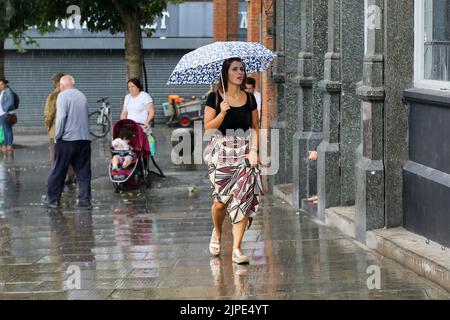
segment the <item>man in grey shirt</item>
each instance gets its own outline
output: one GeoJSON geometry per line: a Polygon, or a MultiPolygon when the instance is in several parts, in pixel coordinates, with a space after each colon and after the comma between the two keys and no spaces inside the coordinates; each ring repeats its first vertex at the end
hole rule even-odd
{"type": "Polygon", "coordinates": [[[60,79],[60,86],[61,92],[58,96],[57,103],[55,144],[55,161],[48,180],[48,184],[47,201],[45,205],[50,208],[59,208],[61,196],[64,186],[64,181],[70,164],[75,171],[79,187],[77,209],[91,209],[91,151],[88,118],[89,113],[87,100],[85,96],[82,92],[75,88],[75,81],[72,76],[67,75],[60,79]]]}

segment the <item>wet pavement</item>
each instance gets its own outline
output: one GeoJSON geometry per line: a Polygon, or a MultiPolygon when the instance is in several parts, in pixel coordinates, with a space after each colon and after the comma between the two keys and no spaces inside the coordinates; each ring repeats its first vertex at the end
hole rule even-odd
{"type": "Polygon", "coordinates": [[[230,224],[226,221],[223,239],[224,253],[221,258],[210,258],[208,247],[212,226],[210,215],[211,200],[206,168],[202,166],[176,166],[170,163],[170,131],[166,128],[157,128],[158,152],[157,160],[166,175],[166,179],[154,178],[152,187],[116,194],[108,176],[109,144],[105,139],[93,142],[93,211],[79,212],[70,208],[76,202],[76,190],[68,187],[63,194],[63,210],[47,210],[41,206],[42,197],[46,192],[46,181],[49,169],[47,145],[43,143],[17,149],[13,158],[0,157],[0,299],[264,299],[449,299],[449,293],[397,263],[367,250],[336,230],[316,223],[305,215],[298,215],[285,203],[268,195],[264,197],[260,215],[246,234],[243,244],[244,253],[250,256],[251,262],[249,266],[236,266],[231,263],[232,238],[230,224]],[[380,290],[368,289],[368,269],[372,265],[380,268],[380,290]],[[81,270],[79,288],[71,288],[72,271],[81,270]]]}

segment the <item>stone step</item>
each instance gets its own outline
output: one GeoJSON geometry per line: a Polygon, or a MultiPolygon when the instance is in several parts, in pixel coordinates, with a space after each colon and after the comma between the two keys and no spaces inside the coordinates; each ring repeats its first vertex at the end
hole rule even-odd
{"type": "Polygon", "coordinates": [[[317,206],[312,204],[312,203],[307,200],[309,199],[302,199],[302,210],[313,216],[317,218],[318,214],[317,213],[317,206]]]}
{"type": "Polygon", "coordinates": [[[283,185],[275,185],[273,188],[273,195],[278,198],[286,202],[290,205],[292,206],[293,204],[293,196],[292,198],[293,192],[293,184],[285,184],[283,185]]]}
{"type": "Polygon", "coordinates": [[[336,207],[334,208],[330,208],[325,210],[325,223],[328,225],[336,228],[346,235],[355,238],[355,207],[336,207]]]}
{"type": "MultiPolygon", "coordinates": [[[[437,243],[432,242],[423,237],[408,231],[403,228],[397,228],[395,229],[385,229],[368,231],[366,237],[366,246],[370,249],[376,251],[383,256],[391,259],[412,270],[418,274],[442,287],[450,292],[450,250],[437,243]]],[[[355,237],[355,206],[350,207],[341,207],[329,208],[325,210],[325,221],[326,225],[337,229],[344,234],[354,239],[355,237]]],[[[292,184],[282,185],[274,186],[274,195],[292,205],[292,184]]],[[[305,198],[302,203],[302,209],[311,214],[313,209],[305,198]],[[308,204],[311,208],[305,208],[308,204]]]]}
{"type": "Polygon", "coordinates": [[[369,248],[375,250],[384,256],[390,258],[411,269],[415,272],[441,286],[450,292],[450,249],[443,246],[437,243],[429,241],[423,237],[408,231],[403,228],[396,228],[394,229],[388,229],[368,231],[366,242],[369,248]]]}
{"type": "MultiPolygon", "coordinates": [[[[397,228],[393,229],[385,229],[368,231],[366,237],[366,243],[367,247],[377,252],[383,256],[391,259],[409,268],[418,274],[434,282],[447,290],[450,290],[450,250],[437,243],[429,242],[426,238],[410,232],[403,228],[397,228]]],[[[334,227],[346,235],[355,238],[355,207],[338,207],[336,208],[330,208],[325,211],[325,221],[328,226],[334,227]]]]}
{"type": "MultiPolygon", "coordinates": [[[[293,206],[293,184],[285,184],[281,185],[275,185],[273,188],[273,193],[274,197],[278,198],[284,201],[290,205],[293,206]]],[[[307,199],[302,199],[301,206],[301,210],[313,216],[313,217],[317,217],[317,206],[312,205],[307,199]]]]}

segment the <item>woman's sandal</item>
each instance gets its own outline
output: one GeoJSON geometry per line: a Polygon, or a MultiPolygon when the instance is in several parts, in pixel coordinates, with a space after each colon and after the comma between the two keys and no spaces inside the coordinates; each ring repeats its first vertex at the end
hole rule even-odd
{"type": "Polygon", "coordinates": [[[249,259],[247,256],[242,253],[241,249],[234,249],[233,252],[232,256],[232,260],[234,263],[241,264],[247,264],[249,263],[249,259]]]}
{"type": "Polygon", "coordinates": [[[213,256],[219,256],[221,253],[221,247],[220,238],[216,237],[214,234],[214,229],[213,231],[210,242],[209,247],[210,254],[213,256]]]}

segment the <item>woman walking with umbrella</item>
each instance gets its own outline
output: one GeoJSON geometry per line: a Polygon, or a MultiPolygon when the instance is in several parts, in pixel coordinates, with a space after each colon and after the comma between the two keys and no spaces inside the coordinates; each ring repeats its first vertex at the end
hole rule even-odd
{"type": "Polygon", "coordinates": [[[268,68],[275,56],[272,52],[259,43],[234,41],[236,42],[217,42],[199,48],[186,54],[179,62],[169,78],[167,84],[215,84],[219,82],[218,91],[210,94],[206,103],[204,119],[206,131],[217,131],[205,153],[205,160],[208,164],[209,176],[212,185],[213,193],[212,218],[214,226],[209,246],[210,253],[214,256],[219,256],[221,252],[222,225],[228,212],[233,224],[233,246],[232,261],[238,264],[244,264],[249,262],[249,258],[242,253],[241,246],[246,227],[250,227],[253,217],[257,214],[259,203],[259,196],[263,193],[259,165],[259,133],[257,103],[253,94],[245,93],[245,86],[246,74],[259,72],[268,68]]]}
{"type": "Polygon", "coordinates": [[[246,71],[240,58],[232,58],[225,61],[222,68],[222,79],[218,91],[210,93],[206,105],[204,119],[205,131],[219,130],[221,134],[213,138],[211,155],[208,162],[209,174],[213,189],[214,202],[212,206],[212,218],[214,227],[210,243],[210,253],[215,256],[220,255],[221,251],[220,241],[222,234],[222,225],[225,219],[227,210],[233,224],[233,246],[232,261],[239,264],[248,263],[250,259],[242,253],[241,246],[246,227],[251,223],[251,219],[256,215],[259,202],[259,195],[262,191],[258,167],[259,162],[258,151],[258,144],[259,130],[257,105],[255,97],[250,93],[246,93],[245,89],[246,71]]]}

